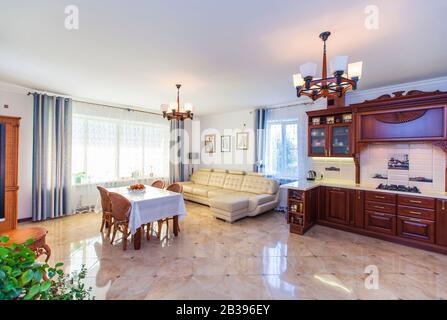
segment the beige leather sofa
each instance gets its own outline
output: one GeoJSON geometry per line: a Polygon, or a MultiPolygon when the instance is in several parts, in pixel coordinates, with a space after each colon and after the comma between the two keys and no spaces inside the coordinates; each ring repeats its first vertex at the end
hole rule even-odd
{"type": "Polygon", "coordinates": [[[210,206],[211,210],[216,218],[220,218],[229,222],[233,222],[244,217],[257,215],[273,209],[278,206],[279,200],[279,196],[278,183],[274,180],[265,178],[257,173],[247,173],[240,171],[229,171],[217,169],[203,169],[195,172],[192,176],[191,181],[185,182],[180,182],[183,186],[183,195],[186,200],[189,200],[210,206]]]}

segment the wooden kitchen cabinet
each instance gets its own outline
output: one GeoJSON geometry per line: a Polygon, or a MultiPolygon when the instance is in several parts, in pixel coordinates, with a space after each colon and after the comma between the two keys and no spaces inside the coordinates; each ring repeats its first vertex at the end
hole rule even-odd
{"type": "Polygon", "coordinates": [[[433,221],[421,219],[398,216],[397,221],[397,232],[398,236],[411,239],[433,243],[435,242],[435,222],[433,221]]]}
{"type": "Polygon", "coordinates": [[[308,155],[314,157],[325,157],[329,155],[328,140],[328,129],[326,125],[316,126],[309,127],[309,144],[308,155]]]}
{"type": "Polygon", "coordinates": [[[334,187],[326,187],[326,201],[325,220],[335,223],[342,224],[346,225],[350,223],[350,216],[352,203],[352,196],[353,198],[352,190],[342,188],[334,187]]]}
{"type": "Polygon", "coordinates": [[[396,215],[370,211],[365,211],[365,229],[379,233],[391,235],[396,235],[396,215]]]}
{"type": "Polygon", "coordinates": [[[320,186],[304,191],[295,191],[289,190],[289,213],[290,231],[294,233],[303,234],[316,223],[330,227],[374,237],[447,254],[447,200],[443,200],[427,197],[397,194],[390,192],[367,191],[336,187],[324,186],[320,186]]]}
{"type": "Polygon", "coordinates": [[[436,244],[439,245],[443,246],[447,246],[447,200],[437,200],[436,203],[436,244]]]}
{"type": "Polygon", "coordinates": [[[345,107],[343,108],[337,108],[329,110],[321,110],[308,112],[309,121],[308,132],[308,155],[311,157],[352,157],[354,153],[354,127],[352,121],[352,112],[350,108],[345,107]]]}
{"type": "Polygon", "coordinates": [[[358,228],[364,228],[364,204],[365,192],[360,190],[355,190],[354,193],[355,198],[353,210],[351,212],[352,217],[350,223],[352,225],[358,228]]]}

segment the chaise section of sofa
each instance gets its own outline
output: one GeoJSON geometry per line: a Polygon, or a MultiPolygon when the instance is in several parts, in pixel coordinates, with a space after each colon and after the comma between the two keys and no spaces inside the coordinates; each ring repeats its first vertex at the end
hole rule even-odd
{"type": "Polygon", "coordinates": [[[203,169],[194,173],[190,181],[181,183],[183,186],[183,194],[185,199],[207,205],[209,205],[215,217],[231,222],[235,221],[248,216],[254,216],[274,209],[279,204],[279,192],[278,183],[274,180],[268,179],[257,173],[247,173],[240,171],[229,171],[218,169],[213,170],[207,169],[203,169]]]}

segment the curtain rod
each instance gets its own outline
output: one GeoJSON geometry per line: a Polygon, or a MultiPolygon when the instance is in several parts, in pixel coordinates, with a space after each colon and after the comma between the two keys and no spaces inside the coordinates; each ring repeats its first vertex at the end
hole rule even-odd
{"type": "Polygon", "coordinates": [[[255,110],[264,109],[280,109],[293,107],[298,106],[302,106],[313,105],[316,103],[312,101],[310,102],[306,102],[292,103],[284,105],[272,106],[267,106],[258,108],[255,110]]]}
{"type": "Polygon", "coordinates": [[[50,94],[43,92],[40,93],[36,91],[37,92],[28,92],[27,96],[28,95],[37,94],[43,94],[52,97],[62,97],[68,99],[72,99],[72,101],[78,102],[91,104],[103,107],[111,108],[113,109],[126,110],[130,112],[137,112],[150,114],[157,115],[161,116],[161,114],[156,112],[146,111],[135,109],[128,107],[120,107],[114,106],[98,103],[85,101],[74,99],[69,96],[62,95],[50,94]]]}

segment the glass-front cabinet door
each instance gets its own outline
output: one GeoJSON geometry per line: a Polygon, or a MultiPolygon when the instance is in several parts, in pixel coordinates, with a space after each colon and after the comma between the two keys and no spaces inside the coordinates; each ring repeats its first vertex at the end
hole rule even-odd
{"type": "Polygon", "coordinates": [[[331,132],[330,137],[330,156],[351,156],[351,126],[347,125],[341,125],[339,126],[335,125],[330,128],[331,132]]]}
{"type": "Polygon", "coordinates": [[[327,150],[326,146],[327,136],[327,127],[325,126],[317,126],[309,128],[310,145],[309,143],[309,156],[327,156],[327,150]]]}

